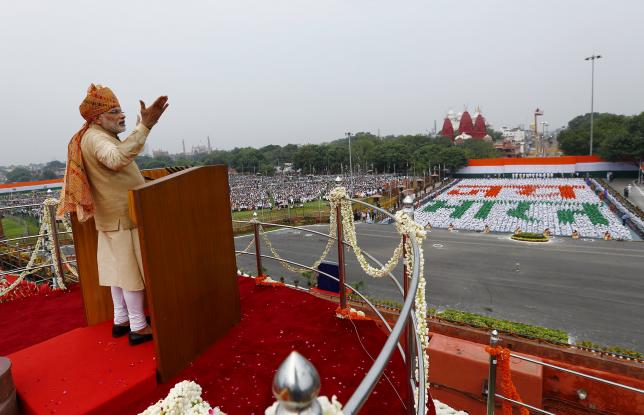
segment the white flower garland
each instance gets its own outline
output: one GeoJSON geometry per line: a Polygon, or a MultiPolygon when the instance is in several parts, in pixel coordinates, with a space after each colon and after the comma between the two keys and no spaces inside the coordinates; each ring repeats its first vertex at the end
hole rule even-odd
{"type": "Polygon", "coordinates": [[[350,245],[360,265],[364,272],[373,277],[380,278],[385,276],[393,270],[402,256],[402,239],[399,245],[395,249],[393,255],[382,268],[378,268],[372,267],[362,253],[361,249],[358,245],[352,208],[344,187],[337,187],[330,192],[331,215],[336,216],[336,209],[339,204],[341,210],[344,238],[350,245]]]}
{"type": "Polygon", "coordinates": [[[62,276],[61,271],[58,266],[57,253],[53,246],[52,236],[55,225],[51,224],[49,217],[48,207],[58,205],[58,199],[49,198],[44,201],[43,206],[43,210],[41,216],[41,222],[39,230],[39,236],[32,252],[28,263],[24,270],[20,273],[15,281],[0,292],[0,297],[5,295],[19,285],[26,276],[32,274],[37,270],[33,268],[35,262],[42,247],[46,244],[48,249],[52,254],[52,260],[57,286],[61,289],[66,289],[62,276]],[[45,242],[45,236],[49,234],[48,242],[45,242]]]}
{"type": "MultiPolygon", "coordinates": [[[[403,211],[396,212],[396,226],[399,232],[407,235],[406,250],[409,254],[405,256],[405,265],[407,266],[409,278],[412,275],[414,259],[411,238],[415,238],[419,249],[419,280],[418,287],[415,298],[415,314],[418,326],[417,328],[420,339],[423,352],[425,387],[425,395],[429,396],[427,393],[429,386],[428,376],[429,362],[428,351],[429,341],[427,319],[427,306],[425,297],[426,287],[426,281],[424,277],[424,254],[422,246],[423,241],[426,237],[426,232],[423,227],[414,221],[403,211]]],[[[418,390],[415,399],[417,403],[418,390]]]]}
{"type": "Polygon", "coordinates": [[[250,242],[249,243],[246,247],[242,252],[236,253],[236,256],[240,256],[243,253],[247,253],[249,248],[254,244],[254,238],[251,238],[250,242]]]}
{"type": "MultiPolygon", "coordinates": [[[[331,212],[330,217],[330,223],[329,238],[321,256],[312,264],[310,268],[316,269],[328,255],[331,249],[334,244],[337,232],[336,225],[336,216],[334,212],[331,212]]],[[[312,270],[310,269],[295,267],[284,260],[274,248],[270,240],[266,235],[266,233],[261,225],[259,225],[259,232],[270,251],[283,267],[292,272],[298,273],[309,272],[312,270]]]]}
{"type": "MultiPolygon", "coordinates": [[[[428,376],[429,360],[427,351],[429,342],[427,320],[427,306],[425,297],[426,283],[424,276],[424,256],[422,244],[427,235],[424,229],[403,211],[399,211],[395,215],[397,232],[401,235],[407,235],[405,261],[408,271],[409,279],[414,271],[413,267],[414,261],[411,238],[414,238],[417,243],[419,251],[419,282],[415,297],[415,311],[418,327],[418,336],[420,337],[423,354],[426,397],[429,386],[428,376]]],[[[367,261],[357,243],[351,203],[347,197],[346,189],[342,187],[331,190],[330,197],[332,215],[337,205],[341,206],[344,236],[352,248],[363,270],[368,274],[375,277],[381,277],[386,275],[392,270],[403,255],[403,240],[394,251],[392,258],[380,269],[372,267],[367,261]]],[[[417,400],[418,390],[415,395],[417,400]]]]}
{"type": "MultiPolygon", "coordinates": [[[[321,407],[323,415],[343,415],[342,408],[343,405],[338,401],[335,395],[333,395],[330,401],[326,396],[321,396],[317,398],[317,400],[321,407]]],[[[265,415],[275,415],[279,401],[275,401],[273,405],[265,410],[265,415]]]]}
{"type": "Polygon", "coordinates": [[[183,381],[176,384],[170,391],[166,398],[149,407],[138,415],[226,415],[218,407],[212,408],[208,402],[203,400],[201,396],[202,390],[201,386],[192,381],[183,381]]]}
{"type": "MultiPolygon", "coordinates": [[[[42,223],[45,224],[47,232],[49,235],[47,247],[51,255],[57,286],[61,289],[66,289],[63,278],[64,271],[59,266],[59,260],[58,255],[61,251],[54,248],[53,237],[54,232],[57,232],[56,227],[56,223],[51,223],[49,212],[49,207],[56,207],[59,202],[57,199],[49,198],[43,202],[42,223]]],[[[64,261],[61,254],[60,262],[64,261]]]]}

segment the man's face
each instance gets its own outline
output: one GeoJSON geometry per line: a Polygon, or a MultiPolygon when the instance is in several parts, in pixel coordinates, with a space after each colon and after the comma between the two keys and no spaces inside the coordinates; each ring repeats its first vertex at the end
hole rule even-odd
{"type": "Polygon", "coordinates": [[[124,132],[126,128],[125,119],[125,114],[122,112],[120,107],[116,107],[102,114],[97,118],[96,123],[102,126],[106,130],[115,134],[118,134],[124,132]]]}

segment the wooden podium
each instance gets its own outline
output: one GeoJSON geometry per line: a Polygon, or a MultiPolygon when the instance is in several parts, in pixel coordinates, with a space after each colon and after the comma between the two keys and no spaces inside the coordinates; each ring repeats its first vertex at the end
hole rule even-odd
{"type": "MultiPolygon", "coordinates": [[[[208,166],[187,169],[144,184],[130,191],[130,216],[137,225],[139,234],[148,308],[151,316],[158,373],[162,383],[172,378],[240,320],[240,307],[237,283],[227,170],[227,166],[208,166]]],[[[96,262],[96,236],[93,220],[82,224],[73,219],[74,240],[88,325],[95,324],[112,318],[112,306],[109,287],[99,287],[96,262]]]]}

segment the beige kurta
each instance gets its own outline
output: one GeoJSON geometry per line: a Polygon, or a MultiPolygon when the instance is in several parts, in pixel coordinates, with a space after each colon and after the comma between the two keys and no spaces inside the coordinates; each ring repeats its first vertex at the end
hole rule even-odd
{"type": "Polygon", "coordinates": [[[128,190],[145,182],[133,158],[143,149],[149,131],[143,124],[139,124],[127,138],[122,141],[96,124],[92,124],[83,137],[81,143],[82,155],[96,209],[94,217],[98,234],[98,242],[97,259],[100,285],[120,287],[128,291],[136,291],[144,289],[142,274],[140,248],[137,230],[129,218],[128,205],[128,190]]]}

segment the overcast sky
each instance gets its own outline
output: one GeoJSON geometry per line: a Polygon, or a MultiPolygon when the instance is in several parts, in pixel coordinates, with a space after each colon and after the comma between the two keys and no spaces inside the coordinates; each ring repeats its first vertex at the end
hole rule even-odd
{"type": "Polygon", "coordinates": [[[149,137],[149,148],[180,152],[182,138],[188,147],[205,143],[208,135],[215,148],[295,143],[318,143],[343,137],[345,132],[369,131],[383,135],[433,132],[435,119],[439,129],[447,111],[480,108],[492,127],[529,125],[535,107],[542,107],[552,130],[590,109],[591,66],[583,58],[595,52],[605,56],[595,64],[595,111],[634,114],[644,110],[644,0],[567,0],[523,1],[511,0],[409,1],[340,0],[120,1],[3,1],[0,10],[0,165],[65,160],[68,140],[83,124],[77,108],[91,82],[107,85],[115,91],[128,117],[128,130],[134,126],[139,98],[151,103],[157,95],[168,94],[170,106],[149,137]]]}

